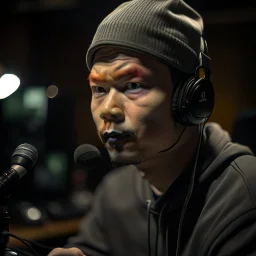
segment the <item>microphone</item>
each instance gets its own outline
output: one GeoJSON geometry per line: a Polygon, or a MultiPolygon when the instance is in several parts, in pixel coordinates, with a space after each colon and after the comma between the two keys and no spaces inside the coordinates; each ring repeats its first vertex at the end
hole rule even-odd
{"type": "Polygon", "coordinates": [[[78,146],[74,152],[74,160],[77,164],[88,167],[89,169],[94,168],[99,165],[102,157],[100,152],[95,146],[88,144],[81,144],[83,145],[78,146]]]}
{"type": "Polygon", "coordinates": [[[38,156],[38,153],[35,147],[29,144],[25,143],[18,146],[14,151],[11,158],[11,168],[6,172],[2,175],[0,177],[0,196],[6,196],[6,193],[9,193],[11,188],[14,184],[26,174],[28,170],[32,168],[37,160],[38,156]]]}
{"type": "MultiPolygon", "coordinates": [[[[8,232],[9,228],[9,216],[7,208],[7,203],[10,191],[19,179],[23,177],[26,174],[27,170],[31,169],[34,165],[37,159],[38,155],[37,151],[32,145],[28,144],[20,144],[14,151],[11,158],[11,168],[6,172],[0,176],[0,249],[0,255],[5,256],[5,249],[8,242],[8,236],[3,232],[8,232]]],[[[10,254],[7,253],[7,255],[13,255],[13,254],[17,255],[17,253],[11,251],[10,254]]]]}

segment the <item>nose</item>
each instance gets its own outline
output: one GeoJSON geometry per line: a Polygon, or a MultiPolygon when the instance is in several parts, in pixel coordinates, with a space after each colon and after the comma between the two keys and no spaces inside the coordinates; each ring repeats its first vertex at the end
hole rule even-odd
{"type": "Polygon", "coordinates": [[[104,120],[104,121],[113,122],[119,122],[117,123],[124,121],[125,117],[123,107],[122,99],[119,91],[113,90],[114,91],[110,91],[104,100],[103,107],[100,113],[100,118],[104,120]]]}

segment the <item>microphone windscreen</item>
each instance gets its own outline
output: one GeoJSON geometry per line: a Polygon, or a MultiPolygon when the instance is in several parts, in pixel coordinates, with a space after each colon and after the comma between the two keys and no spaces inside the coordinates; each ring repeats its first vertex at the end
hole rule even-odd
{"type": "Polygon", "coordinates": [[[33,146],[27,143],[25,143],[20,145],[14,150],[14,151],[12,155],[11,162],[12,165],[17,164],[22,166],[27,169],[29,169],[33,167],[36,162],[38,157],[38,153],[36,148],[33,146]]]}
{"type": "Polygon", "coordinates": [[[89,167],[90,168],[95,167],[100,164],[101,157],[101,153],[100,152],[95,146],[88,144],[83,144],[76,148],[76,149],[74,152],[74,160],[76,163],[85,167],[89,167]]]}

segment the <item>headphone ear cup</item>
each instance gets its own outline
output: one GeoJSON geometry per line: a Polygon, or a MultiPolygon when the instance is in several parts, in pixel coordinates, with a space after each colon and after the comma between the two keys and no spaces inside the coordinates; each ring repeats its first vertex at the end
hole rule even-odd
{"type": "Polygon", "coordinates": [[[177,122],[181,124],[186,126],[197,125],[206,121],[209,117],[213,109],[214,105],[214,90],[213,86],[211,82],[208,78],[201,78],[197,80],[193,77],[189,79],[184,83],[177,87],[173,95],[172,108],[172,112],[177,122]]]}
{"type": "Polygon", "coordinates": [[[184,120],[183,115],[182,108],[182,104],[186,99],[186,92],[190,86],[194,81],[195,80],[194,77],[190,77],[189,79],[177,86],[174,90],[173,96],[172,99],[172,113],[177,122],[184,125],[187,125],[186,120],[184,120]]]}
{"type": "Polygon", "coordinates": [[[215,101],[215,97],[214,88],[212,83],[209,78],[199,78],[193,85],[193,87],[190,92],[187,99],[187,107],[188,105],[187,117],[186,117],[188,121],[191,125],[196,125],[204,122],[208,119],[211,114],[213,110],[215,101]]]}

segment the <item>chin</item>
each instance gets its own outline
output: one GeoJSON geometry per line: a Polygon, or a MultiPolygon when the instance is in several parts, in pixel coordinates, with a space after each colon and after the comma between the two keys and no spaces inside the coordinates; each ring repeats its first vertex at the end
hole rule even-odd
{"type": "Polygon", "coordinates": [[[114,166],[134,165],[136,165],[140,163],[141,161],[141,157],[139,157],[139,155],[133,152],[125,152],[109,151],[109,155],[112,163],[113,163],[114,166]]]}

